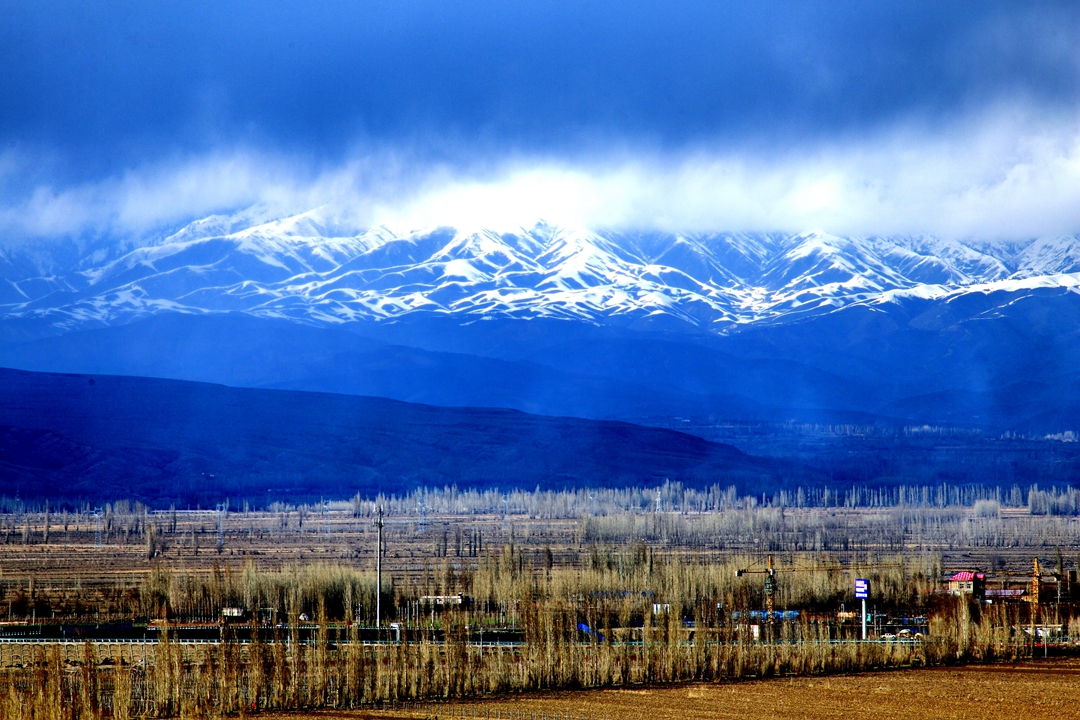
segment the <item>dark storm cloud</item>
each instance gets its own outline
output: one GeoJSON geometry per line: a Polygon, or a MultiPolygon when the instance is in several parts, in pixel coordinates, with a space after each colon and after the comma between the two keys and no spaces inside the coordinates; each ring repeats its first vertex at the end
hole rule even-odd
{"type": "Polygon", "coordinates": [[[1002,97],[1022,97],[1029,102],[1073,106],[1077,99],[1076,7],[1070,6],[1003,5],[990,3],[631,2],[267,2],[7,3],[0,38],[0,135],[7,144],[51,154],[75,177],[105,173],[158,157],[238,145],[280,149],[331,158],[356,146],[399,145],[454,156],[513,151],[582,153],[600,144],[643,144],[662,149],[698,143],[788,143],[863,130],[911,114],[929,122],[1002,97]]]}
{"type": "Polygon", "coordinates": [[[922,232],[1016,236],[1080,231],[1080,5],[1051,3],[633,2],[222,2],[0,2],[0,242],[85,233],[139,234],[207,214],[262,203],[287,212],[334,204],[360,223],[513,225],[541,219],[588,226],[682,229],[822,229],[855,233],[922,232]]]}

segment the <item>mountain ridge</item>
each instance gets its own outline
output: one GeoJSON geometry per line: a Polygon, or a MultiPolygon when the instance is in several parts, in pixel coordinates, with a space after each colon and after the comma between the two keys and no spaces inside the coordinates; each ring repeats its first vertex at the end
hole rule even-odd
{"type": "Polygon", "coordinates": [[[84,258],[81,267],[61,275],[29,277],[26,259],[0,257],[0,312],[6,320],[22,320],[54,333],[124,322],[158,312],[240,312],[318,324],[366,319],[388,321],[419,313],[450,315],[466,319],[547,317],[614,325],[725,333],[758,323],[784,322],[853,305],[877,306],[912,297],[946,300],[967,294],[1057,288],[1075,292],[1080,286],[1080,237],[1070,236],[1005,243],[948,240],[930,236],[844,237],[823,233],[620,233],[560,228],[542,224],[513,232],[459,231],[444,227],[398,234],[382,227],[357,231],[322,208],[281,218],[258,206],[232,215],[211,216],[105,261],[84,258]]]}
{"type": "Polygon", "coordinates": [[[745,489],[774,488],[790,476],[811,483],[822,481],[821,473],[799,464],[749,456],[733,447],[675,431],[616,422],[538,416],[499,408],[447,408],[376,398],[323,393],[233,388],[214,384],[124,376],[39,373],[0,369],[0,494],[28,498],[61,498],[67,500],[141,499],[153,505],[214,502],[228,498],[253,501],[258,507],[273,500],[308,501],[321,497],[346,498],[356,494],[405,493],[422,486],[547,489],[649,485],[669,479],[703,486],[735,484],[745,489]]]}
{"type": "Polygon", "coordinates": [[[0,365],[27,370],[135,374],[254,387],[351,393],[452,406],[489,405],[542,414],[639,421],[650,416],[878,424],[955,424],[1010,431],[1059,433],[1080,429],[1080,247],[1075,236],[1008,243],[962,242],[929,237],[846,238],[820,233],[709,234],[603,233],[542,225],[510,233],[439,228],[409,233],[353,228],[325,209],[280,217],[258,206],[234,215],[211,216],[130,250],[92,251],[62,274],[35,276],[27,257],[0,257],[0,365]]]}

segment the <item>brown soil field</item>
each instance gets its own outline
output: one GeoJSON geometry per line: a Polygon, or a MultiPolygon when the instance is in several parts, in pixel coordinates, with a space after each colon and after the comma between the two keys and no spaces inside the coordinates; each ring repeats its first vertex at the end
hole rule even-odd
{"type": "Polygon", "coordinates": [[[922,669],[842,676],[781,679],[715,684],[694,684],[666,687],[549,693],[488,700],[469,704],[443,705],[417,712],[383,711],[293,713],[264,716],[269,720],[357,720],[368,718],[423,718],[428,717],[509,718],[512,710],[515,718],[561,720],[691,720],[717,718],[735,720],[764,718],[814,720],[886,717],[890,720],[1015,720],[1061,720],[1080,717],[1080,658],[1005,665],[922,669]]]}

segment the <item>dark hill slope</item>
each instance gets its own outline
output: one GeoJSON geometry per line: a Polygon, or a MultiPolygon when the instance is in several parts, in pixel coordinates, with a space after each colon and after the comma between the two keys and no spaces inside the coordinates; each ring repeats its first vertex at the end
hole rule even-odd
{"type": "Polygon", "coordinates": [[[790,476],[813,480],[795,466],[745,455],[734,448],[678,432],[623,423],[530,415],[512,410],[436,407],[376,398],[305,392],[232,388],[212,384],[133,377],[47,374],[0,369],[0,491],[8,496],[99,499],[129,496],[160,504],[207,504],[225,497],[263,502],[284,498],[343,498],[357,493],[404,492],[421,485],[455,484],[461,487],[525,487],[610,486],[659,482],[666,478],[693,484],[735,484],[751,492],[775,487],[790,476]]]}

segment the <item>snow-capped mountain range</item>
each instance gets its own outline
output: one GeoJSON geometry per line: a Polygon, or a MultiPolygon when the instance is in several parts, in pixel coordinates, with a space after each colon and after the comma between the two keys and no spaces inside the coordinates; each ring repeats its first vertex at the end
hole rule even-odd
{"type": "Polygon", "coordinates": [[[1004,243],[925,237],[844,237],[823,233],[620,233],[539,225],[510,232],[438,228],[409,232],[353,228],[326,208],[282,217],[256,206],[235,214],[206,217],[165,236],[126,245],[105,241],[81,247],[72,242],[0,251],[0,366],[35,371],[160,377],[235,385],[378,396],[428,404],[512,408],[541,414],[623,419],[686,416],[819,422],[948,423],[1055,433],[1080,428],[1080,235],[1004,243]]]}
{"type": "Polygon", "coordinates": [[[109,258],[100,253],[83,256],[68,272],[56,272],[57,263],[33,262],[11,250],[0,250],[0,314],[7,320],[35,321],[59,331],[121,323],[163,311],[198,313],[234,312],[313,323],[339,323],[356,319],[388,320],[422,312],[456,316],[466,320],[485,317],[574,319],[602,323],[695,327],[722,333],[747,324],[776,322],[857,304],[876,305],[910,297],[939,299],[966,293],[1056,287],[1075,291],[1080,285],[1080,236],[1068,236],[1007,243],[950,240],[932,237],[842,237],[821,232],[745,234],[614,233],[540,225],[507,233],[438,228],[399,234],[382,228],[359,231],[343,226],[324,208],[278,219],[255,207],[229,216],[216,215],[191,223],[174,234],[109,258]]]}
{"type": "Polygon", "coordinates": [[[59,327],[120,322],[156,311],[220,312],[233,311],[312,322],[335,323],[363,318],[387,320],[414,312],[467,316],[556,317],[590,321],[674,320],[715,329],[834,309],[854,303],[879,303],[905,296],[936,298],[970,291],[1080,285],[1080,238],[1069,236],[1007,244],[950,241],[928,237],[842,237],[821,232],[787,233],[644,234],[610,233],[539,226],[508,233],[441,228],[397,234],[383,228],[344,234],[320,210],[264,222],[257,211],[202,219],[155,243],[98,265],[84,259],[82,268],[60,276],[5,276],[0,308],[5,316],[37,317],[59,327]]]}

